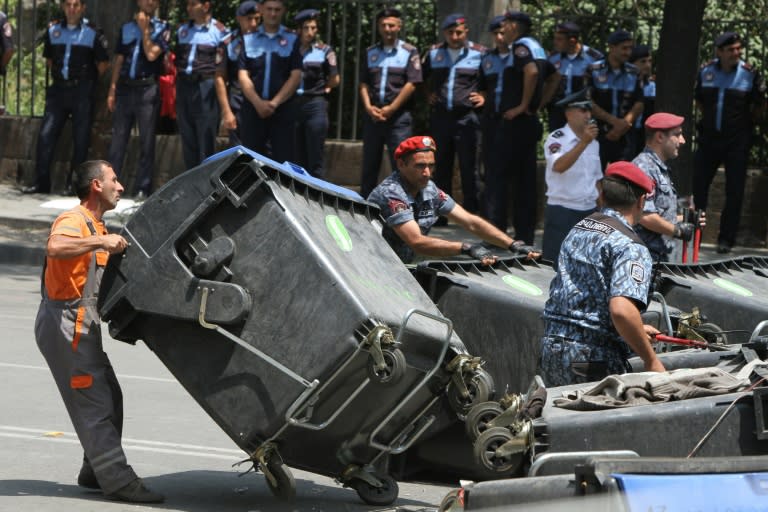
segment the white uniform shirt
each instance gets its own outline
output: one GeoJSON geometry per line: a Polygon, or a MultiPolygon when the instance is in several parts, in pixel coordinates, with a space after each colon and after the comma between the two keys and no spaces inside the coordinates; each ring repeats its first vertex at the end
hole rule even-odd
{"type": "Polygon", "coordinates": [[[596,140],[592,141],[582,153],[573,165],[563,173],[558,173],[553,170],[553,166],[558,159],[575,147],[579,139],[567,124],[564,127],[551,133],[545,141],[544,150],[546,161],[546,167],[545,178],[547,186],[547,204],[556,205],[575,210],[583,211],[595,208],[598,195],[596,182],[603,177],[599,153],[599,145],[596,140]]]}

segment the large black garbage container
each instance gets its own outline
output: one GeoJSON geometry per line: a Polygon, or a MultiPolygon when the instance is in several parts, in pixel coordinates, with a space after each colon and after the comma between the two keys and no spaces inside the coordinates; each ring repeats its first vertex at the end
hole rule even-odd
{"type": "MultiPolygon", "coordinates": [[[[444,406],[474,399],[459,392],[446,364],[460,361],[450,366],[470,381],[478,373],[462,371],[472,365],[458,336],[380,235],[378,210],[354,193],[314,179],[288,164],[279,164],[241,148],[233,148],[174,179],[146,200],[122,230],[130,245],[124,256],[110,259],[99,297],[99,308],[114,338],[130,342],[143,339],[188,391],[231,438],[261,466],[276,494],[291,494],[290,476],[280,462],[331,476],[351,486],[369,503],[390,503],[397,495],[396,483],[383,474],[368,472],[369,465],[385,462],[387,454],[403,451],[438,419],[450,417],[444,406]]],[[[472,389],[486,400],[493,385],[485,378],[472,389]]]]}

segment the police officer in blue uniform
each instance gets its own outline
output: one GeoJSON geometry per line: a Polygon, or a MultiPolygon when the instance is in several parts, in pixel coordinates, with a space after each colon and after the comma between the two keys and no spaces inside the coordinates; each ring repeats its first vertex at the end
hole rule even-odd
{"type": "Polygon", "coordinates": [[[300,51],[302,55],[302,79],[296,93],[298,105],[297,134],[297,162],[313,176],[323,178],[325,174],[324,159],[324,147],[329,125],[327,94],[340,83],[336,53],[330,46],[317,40],[319,11],[315,9],[306,9],[296,14],[294,21],[300,32],[300,51]]]}
{"type": "Polygon", "coordinates": [[[262,25],[255,31],[244,36],[244,49],[239,60],[239,80],[246,100],[241,111],[242,128],[241,135],[244,145],[253,150],[266,155],[280,162],[294,159],[296,110],[295,93],[301,81],[301,57],[297,35],[281,24],[285,9],[283,0],[265,0],[261,5],[262,25]]]}
{"type": "Polygon", "coordinates": [[[240,111],[244,100],[238,77],[238,62],[243,49],[243,35],[255,31],[261,23],[261,16],[258,3],[254,0],[246,0],[239,5],[236,14],[238,26],[232,31],[230,41],[227,45],[227,73],[228,103],[232,121],[224,127],[229,131],[229,146],[241,145],[240,129],[241,121],[240,111]]]}
{"type": "Polygon", "coordinates": [[[645,308],[648,300],[652,266],[651,255],[631,227],[641,218],[646,194],[653,190],[653,182],[644,172],[629,162],[618,161],[608,166],[601,184],[602,211],[594,213],[576,224],[564,241],[559,256],[559,269],[550,286],[550,296],[544,308],[545,333],[542,339],[541,374],[547,386],[558,386],[600,380],[608,375],[625,373],[630,350],[640,356],[647,371],[665,371],[664,367],[657,357],[651,345],[652,337],[659,331],[642,323],[641,310],[645,308]]]}
{"type": "Polygon", "coordinates": [[[395,170],[394,150],[401,142],[412,134],[411,97],[417,84],[422,83],[422,70],[418,49],[398,38],[402,24],[400,11],[393,8],[385,8],[376,15],[376,22],[380,41],[367,49],[361,60],[359,79],[359,95],[365,111],[363,126],[363,156],[360,193],[365,197],[372,191],[377,184],[383,148],[387,146],[391,167],[395,170]]]}
{"type": "Polygon", "coordinates": [[[582,90],[584,86],[584,79],[588,66],[604,58],[601,52],[585,44],[580,41],[580,28],[575,22],[564,22],[556,25],[553,40],[554,51],[548,59],[560,73],[560,84],[548,107],[548,125],[551,132],[567,124],[563,107],[556,105],[565,97],[582,90]]]}
{"type": "Polygon", "coordinates": [[[441,26],[445,41],[433,45],[425,55],[422,65],[424,79],[427,85],[428,101],[432,107],[430,124],[432,134],[439,149],[437,153],[437,168],[434,180],[439,189],[450,191],[454,165],[454,157],[458,155],[463,197],[463,208],[475,214],[479,209],[477,163],[477,153],[479,130],[478,110],[484,105],[485,97],[478,92],[482,57],[486,51],[485,47],[468,40],[468,30],[465,15],[457,13],[446,16],[441,26]]]}
{"type": "Polygon", "coordinates": [[[416,255],[442,257],[464,254],[487,264],[493,264],[497,259],[484,244],[473,244],[440,239],[429,235],[430,230],[440,216],[444,216],[488,243],[531,258],[538,258],[540,254],[522,241],[515,241],[480,217],[468,212],[443,191],[439,189],[431,179],[436,164],[435,155],[437,149],[434,140],[427,136],[413,136],[404,141],[395,149],[396,170],[372,191],[367,199],[380,207],[385,224],[382,234],[401,259],[408,264],[416,255]]]}
{"type": "Polygon", "coordinates": [[[90,142],[92,97],[97,77],[105,72],[109,65],[108,44],[101,30],[97,28],[83,18],[86,7],[85,0],[62,0],[61,5],[66,20],[52,22],[44,33],[44,46],[43,55],[51,72],[52,82],[46,92],[46,104],[36,149],[36,184],[22,189],[24,193],[51,193],[50,168],[58,139],[67,119],[72,118],[73,150],[70,170],[67,175],[66,186],[69,194],[72,172],[78,165],[86,160],[90,142]]]}
{"type": "Polygon", "coordinates": [[[718,253],[729,253],[736,240],[744,193],[748,155],[752,140],[755,120],[764,113],[766,85],[757,69],[741,59],[742,43],[741,37],[736,32],[726,32],[715,39],[716,58],[703,66],[698,75],[695,94],[696,104],[702,114],[697,150],[694,158],[695,166],[693,189],[696,208],[706,209],[708,205],[708,194],[710,185],[720,164],[724,163],[726,176],[725,205],[722,213],[718,237],[718,253]]]}
{"type": "MultiPolygon", "coordinates": [[[[224,113],[229,111],[225,78],[226,72],[226,46],[229,42],[230,32],[224,25],[211,16],[212,4],[210,0],[188,0],[186,7],[190,20],[178,27],[175,64],[177,68],[176,97],[176,109],[179,134],[181,138],[184,161],[187,168],[197,167],[205,158],[215,153],[220,117],[224,113]]],[[[227,118],[223,123],[231,125],[233,119],[227,118]]]]}
{"type": "Polygon", "coordinates": [[[631,129],[628,133],[628,138],[627,149],[624,154],[628,159],[635,156],[643,150],[645,145],[644,121],[654,113],[655,109],[656,86],[655,77],[652,73],[653,62],[650,47],[647,45],[636,45],[632,50],[629,60],[629,63],[633,64],[637,68],[642,90],[643,106],[642,112],[637,118],[631,129]]]}
{"type": "Polygon", "coordinates": [[[155,135],[160,103],[158,79],[164,71],[163,57],[168,48],[170,28],[167,23],[152,16],[158,7],[158,0],[137,0],[138,10],[133,20],[124,24],[121,28],[118,36],[107,103],[108,110],[113,112],[113,129],[108,158],[116,174],[120,175],[132,127],[136,123],[139,131],[140,155],[137,177],[131,194],[140,199],[148,196],[152,191],[155,157],[155,135]]]}
{"type": "Polygon", "coordinates": [[[642,113],[643,105],[642,89],[637,70],[633,65],[628,62],[633,46],[633,36],[627,31],[617,30],[608,37],[608,54],[605,59],[594,63],[588,67],[586,81],[590,88],[593,101],[593,115],[597,119],[600,130],[598,140],[600,146],[602,167],[610,162],[627,159],[625,152],[627,148],[627,134],[638,117],[642,113]]]}
{"type": "MultiPolygon", "coordinates": [[[[493,164],[486,172],[485,200],[490,222],[504,232],[507,227],[507,190],[511,180],[513,188],[513,221],[516,238],[533,243],[536,220],[536,156],[543,129],[536,113],[545,94],[552,95],[560,80],[559,74],[547,60],[545,51],[537,41],[528,35],[531,27],[531,19],[527,14],[517,11],[508,11],[503,22],[504,38],[511,47],[511,51],[505,62],[501,77],[502,82],[499,106],[500,119],[495,130],[493,164]]],[[[483,89],[487,91],[488,87],[484,84],[483,89]]]]}
{"type": "Polygon", "coordinates": [[[0,10],[0,76],[5,76],[8,64],[15,51],[13,40],[13,29],[5,13],[0,10]]]}

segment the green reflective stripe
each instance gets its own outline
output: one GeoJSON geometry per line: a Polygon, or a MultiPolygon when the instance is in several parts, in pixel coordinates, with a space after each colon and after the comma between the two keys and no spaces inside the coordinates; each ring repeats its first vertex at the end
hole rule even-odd
{"type": "Polygon", "coordinates": [[[351,237],[339,217],[335,215],[327,215],[325,221],[326,227],[342,251],[347,252],[351,252],[353,247],[351,237]]]}
{"type": "Polygon", "coordinates": [[[508,275],[501,278],[507,285],[516,290],[524,293],[528,295],[537,296],[543,295],[543,291],[537,286],[521,278],[512,275],[508,275]]]}
{"type": "Polygon", "coordinates": [[[753,292],[737,284],[725,279],[721,278],[717,278],[713,280],[715,285],[733,294],[742,296],[747,297],[753,297],[753,292]]]}

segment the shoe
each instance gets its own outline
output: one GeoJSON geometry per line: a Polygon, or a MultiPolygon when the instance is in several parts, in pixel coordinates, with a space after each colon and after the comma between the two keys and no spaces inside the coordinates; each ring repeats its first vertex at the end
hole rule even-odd
{"type": "Polygon", "coordinates": [[[725,242],[719,242],[716,251],[720,254],[726,254],[731,252],[731,245],[725,242]]]}
{"type": "Polygon", "coordinates": [[[165,497],[161,494],[152,491],[146,487],[141,479],[137,478],[125,486],[106,496],[114,500],[136,503],[160,503],[164,501],[165,497]]]}
{"type": "Polygon", "coordinates": [[[90,489],[101,489],[100,484],[99,484],[91,467],[89,466],[83,465],[78,476],[77,480],[77,484],[82,487],[90,489]]]}
{"type": "Polygon", "coordinates": [[[36,193],[45,194],[49,194],[51,189],[47,188],[41,187],[36,184],[30,186],[24,187],[20,190],[22,194],[38,194],[36,193]]]}

